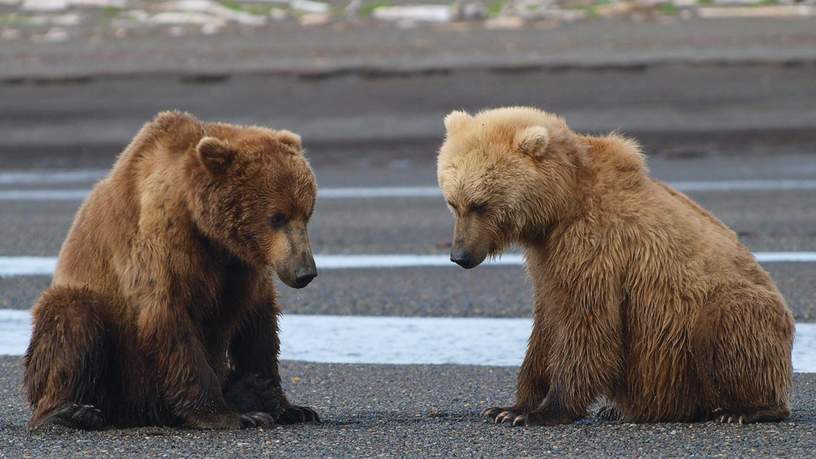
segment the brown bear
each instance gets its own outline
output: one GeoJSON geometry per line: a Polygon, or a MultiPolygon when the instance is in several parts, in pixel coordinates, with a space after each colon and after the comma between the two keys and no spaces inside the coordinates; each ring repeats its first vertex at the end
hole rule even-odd
{"type": "Polygon", "coordinates": [[[144,126],[118,159],[108,177],[99,182],[79,211],[61,250],[52,285],[33,308],[33,335],[25,357],[24,383],[33,411],[29,428],[52,422],[87,429],[155,425],[227,429],[319,420],[313,409],[289,404],[281,389],[278,361],[277,305],[273,271],[287,286],[304,288],[317,274],[306,230],[316,198],[316,181],[303,152],[300,137],[289,131],[201,122],[189,114],[165,111],[144,126]]]}
{"type": "Polygon", "coordinates": [[[774,283],[730,229],[686,196],[650,177],[638,144],[615,134],[597,137],[574,133],[559,116],[531,108],[512,107],[484,111],[474,116],[458,111],[445,117],[447,134],[438,156],[438,183],[456,219],[450,260],[469,270],[513,243],[521,245],[534,289],[534,327],[517,381],[517,398],[514,406],[489,408],[483,414],[496,422],[529,425],[568,423],[587,415],[591,402],[606,396],[621,421],[641,422],[717,420],[723,422],[779,421],[789,415],[788,401],[792,383],[791,353],[794,330],[792,315],[774,283]]]}

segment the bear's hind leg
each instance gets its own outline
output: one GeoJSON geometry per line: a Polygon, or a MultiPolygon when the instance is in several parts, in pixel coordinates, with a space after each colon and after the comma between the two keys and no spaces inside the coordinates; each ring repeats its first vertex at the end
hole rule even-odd
{"type": "Polygon", "coordinates": [[[24,359],[25,371],[23,383],[33,410],[29,428],[34,429],[42,424],[51,422],[89,430],[102,428],[107,422],[103,413],[104,409],[112,403],[107,380],[111,371],[108,350],[109,345],[102,313],[104,305],[101,297],[86,289],[63,287],[52,287],[43,294],[33,309],[33,331],[31,340],[24,359]]]}
{"type": "Polygon", "coordinates": [[[728,289],[723,288],[710,298],[710,302],[702,310],[695,326],[693,345],[705,401],[708,418],[719,422],[744,423],[781,421],[790,415],[788,399],[792,385],[792,369],[791,356],[794,331],[793,318],[779,295],[762,286],[740,286],[728,289]]]}

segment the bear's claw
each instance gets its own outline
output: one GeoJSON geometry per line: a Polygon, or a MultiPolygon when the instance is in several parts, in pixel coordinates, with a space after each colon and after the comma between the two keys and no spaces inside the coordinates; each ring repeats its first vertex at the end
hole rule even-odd
{"type": "Polygon", "coordinates": [[[254,428],[258,427],[263,428],[269,428],[275,425],[275,421],[273,417],[267,413],[261,412],[252,412],[248,413],[245,413],[240,416],[241,424],[241,428],[254,428]]]}
{"type": "Polygon", "coordinates": [[[320,419],[317,413],[312,409],[308,407],[292,405],[289,405],[281,409],[281,413],[277,421],[280,424],[291,424],[308,422],[309,423],[321,423],[320,419]]]}
{"type": "Polygon", "coordinates": [[[482,411],[482,416],[492,420],[495,424],[510,423],[514,424],[516,419],[522,415],[521,411],[514,407],[492,407],[482,411]]]}
{"type": "Polygon", "coordinates": [[[750,422],[749,416],[744,414],[740,414],[728,413],[723,408],[718,408],[712,412],[714,422],[720,423],[737,424],[745,424],[750,422]]]}
{"type": "Polygon", "coordinates": [[[620,412],[615,406],[602,406],[596,414],[596,417],[602,420],[607,421],[619,421],[623,418],[620,412]]]}

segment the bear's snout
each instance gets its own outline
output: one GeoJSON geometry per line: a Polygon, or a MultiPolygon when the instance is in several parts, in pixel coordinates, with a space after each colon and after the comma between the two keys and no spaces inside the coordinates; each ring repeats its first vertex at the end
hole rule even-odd
{"type": "Polygon", "coordinates": [[[294,283],[293,287],[298,289],[306,287],[318,274],[314,263],[312,263],[309,265],[301,267],[296,270],[294,283]]]}
{"type": "Polygon", "coordinates": [[[464,250],[453,250],[450,256],[450,260],[455,263],[466,269],[470,269],[478,265],[481,260],[477,260],[472,254],[471,252],[464,250]]]}

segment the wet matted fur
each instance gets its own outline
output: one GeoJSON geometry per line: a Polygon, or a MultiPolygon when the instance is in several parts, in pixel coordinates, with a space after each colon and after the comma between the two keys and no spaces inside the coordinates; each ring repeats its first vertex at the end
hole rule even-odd
{"type": "Polygon", "coordinates": [[[61,251],[53,283],[33,308],[33,336],[26,354],[24,383],[33,411],[30,428],[52,421],[87,429],[107,426],[180,425],[203,428],[229,428],[318,419],[311,409],[291,405],[281,391],[278,370],[279,347],[274,272],[288,284],[300,288],[313,278],[314,265],[306,229],[317,196],[314,175],[302,152],[300,137],[288,131],[201,122],[186,113],[164,112],[143,127],[117,161],[108,177],[98,183],[79,211],[61,251]]]}
{"type": "Polygon", "coordinates": [[[534,288],[534,327],[518,378],[516,403],[512,406],[486,409],[485,416],[515,425],[566,423],[585,416],[592,401],[604,396],[614,404],[605,413],[633,422],[721,420],[727,422],[775,421],[788,417],[792,374],[791,352],[794,333],[794,319],[773,281],[728,227],[685,195],[650,177],[637,142],[614,134],[598,137],[576,134],[560,117],[533,108],[513,107],[483,111],[475,116],[453,111],[445,120],[447,135],[438,156],[438,181],[456,219],[451,257],[468,269],[516,242],[522,246],[534,288]]]}

